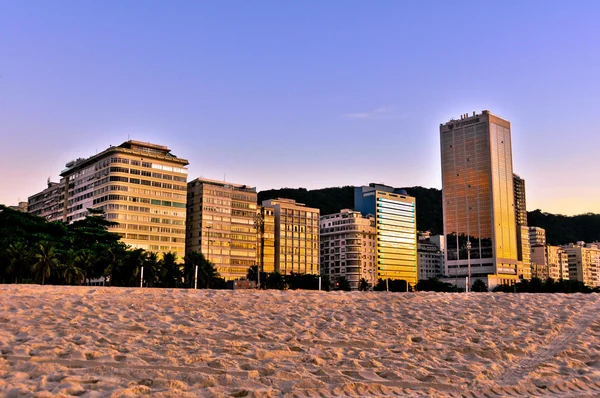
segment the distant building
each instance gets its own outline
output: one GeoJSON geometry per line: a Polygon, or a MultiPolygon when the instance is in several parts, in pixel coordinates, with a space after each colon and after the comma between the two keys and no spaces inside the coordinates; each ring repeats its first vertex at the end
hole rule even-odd
{"type": "Polygon", "coordinates": [[[319,274],[319,209],[308,207],[291,199],[278,198],[263,201],[262,206],[274,208],[275,220],[275,271],[284,274],[296,273],[307,274],[319,274]]]}
{"type": "Polygon", "coordinates": [[[516,174],[513,174],[514,195],[515,199],[515,217],[517,226],[526,226],[527,224],[526,194],[525,189],[525,180],[521,178],[516,174]]]}
{"type": "Polygon", "coordinates": [[[529,226],[529,235],[530,245],[533,246],[546,245],[546,233],[545,229],[538,227],[533,226],[529,226]]]}
{"type": "Polygon", "coordinates": [[[519,253],[519,260],[517,266],[517,273],[518,277],[524,279],[528,280],[532,278],[531,267],[531,248],[529,240],[529,228],[526,226],[519,226],[518,229],[519,237],[518,241],[519,253]]]}
{"type": "Polygon", "coordinates": [[[373,215],[363,215],[359,212],[343,208],[340,213],[320,216],[320,234],[321,274],[329,275],[331,281],[343,277],[347,279],[352,290],[358,290],[360,279],[364,278],[373,287],[377,282],[377,273],[375,244],[376,238],[375,219],[373,215]]]}
{"type": "Polygon", "coordinates": [[[597,245],[593,244],[587,245],[583,242],[576,242],[578,243],[561,246],[568,256],[569,276],[569,280],[576,280],[582,282],[587,286],[592,287],[596,287],[600,286],[600,251],[597,245]]]}
{"type": "Polygon", "coordinates": [[[429,241],[420,241],[418,244],[418,279],[421,280],[443,276],[444,268],[444,257],[443,253],[436,244],[432,243],[429,241]]]}
{"type": "Polygon", "coordinates": [[[28,202],[19,202],[18,205],[8,206],[10,209],[18,211],[27,213],[28,207],[28,202]]]}
{"type": "Polygon", "coordinates": [[[257,263],[263,272],[270,273],[275,271],[275,209],[271,207],[258,206],[257,212],[259,221],[261,219],[263,228],[262,235],[260,229],[257,231],[259,235],[257,257],[257,263]]]}
{"type": "Polygon", "coordinates": [[[132,247],[157,252],[174,252],[180,261],[183,259],[185,244],[185,217],[187,181],[187,160],[177,157],[165,146],[131,140],[117,146],[113,146],[89,158],[82,158],[69,162],[61,173],[64,182],[63,221],[69,223],[85,218],[89,214],[88,209],[102,209],[105,213],[105,218],[119,224],[109,229],[121,237],[122,242],[132,247]]]}
{"type": "Polygon", "coordinates": [[[206,258],[215,265],[216,269],[225,280],[242,279],[246,277],[249,267],[257,264],[257,231],[256,227],[257,213],[257,195],[256,188],[245,185],[201,178],[197,178],[187,184],[186,251],[195,251],[203,253],[206,258]]]}
{"type": "Polygon", "coordinates": [[[531,256],[532,264],[532,270],[533,276],[540,277],[551,278],[555,280],[569,280],[569,274],[568,255],[561,247],[557,246],[546,245],[542,246],[538,245],[531,248],[532,252],[531,256]]]}
{"type": "Polygon", "coordinates": [[[452,120],[440,126],[441,157],[442,169],[444,233],[446,237],[445,264],[445,273],[450,276],[466,276],[468,264],[467,241],[471,244],[470,256],[472,277],[494,275],[494,281],[488,284],[503,283],[513,283],[517,278],[518,253],[517,244],[517,229],[515,217],[515,203],[510,122],[493,115],[488,111],[483,111],[482,114],[464,115],[458,120],[452,120]]]}
{"type": "Polygon", "coordinates": [[[28,199],[27,212],[34,215],[44,218],[49,221],[62,221],[64,215],[65,187],[63,182],[59,183],[48,180],[47,184],[47,188],[40,192],[29,197],[28,199]]]}
{"type": "Polygon", "coordinates": [[[377,278],[404,280],[414,286],[418,281],[418,266],[415,198],[407,195],[405,191],[380,184],[373,183],[368,186],[355,187],[355,210],[359,211],[365,216],[370,214],[375,216],[377,260],[377,278]]]}

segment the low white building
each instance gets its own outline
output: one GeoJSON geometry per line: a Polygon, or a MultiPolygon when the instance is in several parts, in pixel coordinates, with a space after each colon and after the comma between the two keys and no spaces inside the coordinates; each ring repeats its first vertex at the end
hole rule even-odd
{"type": "Polygon", "coordinates": [[[373,215],[364,216],[358,211],[344,209],[339,213],[320,216],[321,273],[329,275],[332,283],[339,278],[344,277],[349,283],[352,290],[358,290],[360,281],[363,277],[373,287],[377,282],[376,250],[375,243],[376,235],[375,220],[373,215]]]}

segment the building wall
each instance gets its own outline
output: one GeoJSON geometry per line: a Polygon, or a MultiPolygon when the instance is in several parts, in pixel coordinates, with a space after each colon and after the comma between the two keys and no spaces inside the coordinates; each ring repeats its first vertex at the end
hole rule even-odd
{"type": "Polygon", "coordinates": [[[429,242],[418,242],[418,280],[426,280],[430,278],[439,277],[443,276],[444,269],[443,265],[444,257],[443,253],[437,245],[429,242]]]}
{"type": "Polygon", "coordinates": [[[331,281],[344,276],[348,281],[352,290],[358,290],[360,279],[364,278],[372,286],[377,283],[377,274],[375,246],[375,219],[373,215],[363,216],[360,212],[345,209],[338,213],[320,216],[320,256],[321,274],[329,275],[331,281]]]}
{"type": "Polygon", "coordinates": [[[446,275],[467,275],[467,241],[471,241],[471,268],[474,275],[501,274],[500,279],[516,279],[517,269],[517,247],[512,160],[511,137],[510,123],[485,111],[481,115],[464,116],[459,120],[453,120],[440,126],[443,195],[444,232],[446,236],[446,275]]]}
{"type": "Polygon", "coordinates": [[[230,280],[245,278],[249,267],[257,264],[257,254],[258,238],[256,225],[257,215],[257,197],[256,188],[227,182],[198,178],[189,182],[187,188],[186,251],[200,251],[212,263],[223,278],[230,280]]]}
{"type": "Polygon", "coordinates": [[[280,198],[263,201],[262,206],[274,208],[275,218],[275,271],[284,274],[296,273],[307,274],[319,274],[319,209],[307,207],[303,204],[297,203],[293,200],[280,198]]]}
{"type": "Polygon", "coordinates": [[[544,229],[542,228],[533,226],[529,226],[529,238],[531,246],[536,245],[546,245],[546,234],[544,229]]]}
{"type": "Polygon", "coordinates": [[[531,247],[529,241],[529,230],[527,226],[518,226],[519,238],[518,240],[520,256],[518,264],[517,274],[519,278],[526,279],[531,279],[531,247]]]}
{"type": "Polygon", "coordinates": [[[257,253],[257,262],[260,266],[263,272],[271,273],[275,271],[275,209],[271,207],[259,206],[258,211],[262,220],[263,225],[262,238],[259,230],[259,249],[257,253]]]}
{"type": "Polygon", "coordinates": [[[525,180],[521,178],[517,175],[513,173],[513,178],[515,201],[515,210],[516,222],[517,226],[526,226],[527,224],[526,192],[525,187],[525,180]]]}
{"type": "Polygon", "coordinates": [[[48,182],[48,187],[39,193],[33,195],[28,198],[27,211],[29,213],[44,218],[49,221],[62,221],[64,210],[65,188],[64,183],[48,182]]]}
{"type": "Polygon", "coordinates": [[[87,208],[104,209],[106,219],[119,223],[109,229],[121,237],[122,242],[133,247],[155,252],[174,252],[181,262],[185,251],[185,221],[187,166],[189,161],[175,157],[167,147],[138,141],[128,141],[117,147],[111,147],[92,157],[69,162],[61,174],[66,185],[64,198],[63,221],[70,223],[81,219],[88,215],[87,208]]]}
{"type": "Polygon", "coordinates": [[[600,251],[596,245],[586,245],[582,242],[577,242],[579,243],[562,246],[561,247],[566,253],[568,257],[569,273],[569,279],[583,282],[586,285],[590,287],[596,287],[600,286],[600,251]]]}
{"type": "Polygon", "coordinates": [[[355,209],[366,215],[371,214],[375,216],[376,227],[377,277],[383,279],[392,279],[405,280],[414,286],[418,281],[418,265],[416,219],[416,209],[415,198],[408,196],[405,191],[396,189],[385,185],[372,183],[368,186],[355,187],[355,209]]]}

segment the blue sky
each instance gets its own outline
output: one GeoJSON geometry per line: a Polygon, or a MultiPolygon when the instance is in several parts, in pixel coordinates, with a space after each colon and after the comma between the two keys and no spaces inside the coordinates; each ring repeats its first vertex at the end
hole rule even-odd
{"type": "Polygon", "coordinates": [[[599,136],[600,100],[600,1],[501,1],[497,2],[395,1],[253,1],[94,1],[0,1],[0,131],[2,154],[0,158],[0,203],[13,204],[44,188],[48,176],[56,181],[67,160],[87,156],[130,138],[168,145],[175,155],[189,159],[190,179],[201,176],[257,186],[259,190],[284,187],[316,188],[377,182],[398,186],[440,187],[439,124],[464,113],[486,109],[512,122],[514,169],[526,180],[528,208],[566,214],[600,212],[600,185],[595,181],[600,160],[594,148],[599,136]]]}

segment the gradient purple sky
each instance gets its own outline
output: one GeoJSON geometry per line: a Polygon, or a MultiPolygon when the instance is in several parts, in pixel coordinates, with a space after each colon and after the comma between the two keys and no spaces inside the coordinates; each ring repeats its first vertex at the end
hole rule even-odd
{"type": "Polygon", "coordinates": [[[528,208],[566,214],[600,212],[599,156],[595,149],[600,135],[600,1],[500,1],[496,2],[422,1],[176,1],[0,1],[0,203],[13,204],[44,188],[47,177],[56,181],[67,160],[88,156],[130,138],[169,146],[177,156],[190,159],[189,176],[221,179],[256,186],[260,190],[284,187],[316,188],[381,182],[396,186],[441,187],[439,124],[467,112],[487,110],[512,122],[514,169],[526,180],[528,208]]]}

